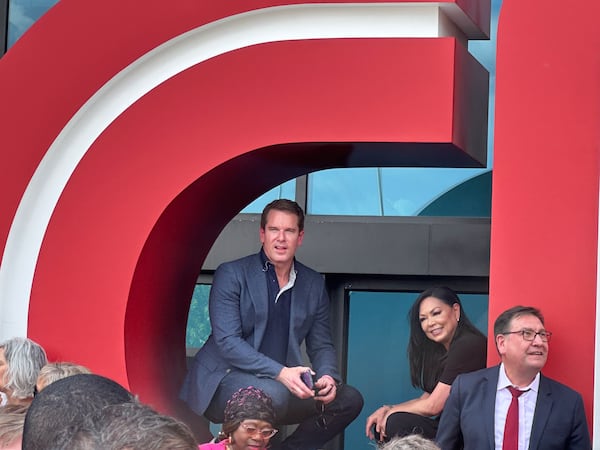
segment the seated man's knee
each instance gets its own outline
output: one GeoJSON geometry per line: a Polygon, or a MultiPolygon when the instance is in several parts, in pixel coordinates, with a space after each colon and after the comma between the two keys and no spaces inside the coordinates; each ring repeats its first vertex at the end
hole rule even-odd
{"type": "Polygon", "coordinates": [[[351,411],[358,415],[362,409],[364,404],[364,400],[362,394],[355,388],[349,385],[342,385],[339,392],[340,400],[340,405],[343,409],[347,411],[351,411]]]}

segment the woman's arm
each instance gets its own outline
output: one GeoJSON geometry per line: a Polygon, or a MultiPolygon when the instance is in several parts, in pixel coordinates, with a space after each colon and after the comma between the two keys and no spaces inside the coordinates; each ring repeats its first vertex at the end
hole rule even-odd
{"type": "Polygon", "coordinates": [[[408,412],[424,416],[436,416],[440,414],[449,395],[451,386],[440,382],[438,382],[431,394],[425,393],[418,398],[414,399],[392,406],[387,412],[386,416],[398,412],[408,412]]]}
{"type": "Polygon", "coordinates": [[[387,419],[391,414],[398,412],[407,412],[424,416],[435,416],[440,414],[449,396],[451,386],[440,382],[439,381],[434,389],[431,393],[424,392],[420,397],[395,405],[385,405],[378,409],[367,419],[366,428],[366,434],[370,439],[374,439],[373,430],[374,425],[375,431],[380,434],[381,440],[386,436],[385,432],[387,419]]]}
{"type": "Polygon", "coordinates": [[[365,433],[370,439],[374,439],[373,430],[381,435],[382,439],[385,435],[385,425],[391,410],[398,407],[424,401],[431,395],[425,391],[419,398],[410,400],[397,405],[384,405],[371,414],[367,419],[365,433]]]}

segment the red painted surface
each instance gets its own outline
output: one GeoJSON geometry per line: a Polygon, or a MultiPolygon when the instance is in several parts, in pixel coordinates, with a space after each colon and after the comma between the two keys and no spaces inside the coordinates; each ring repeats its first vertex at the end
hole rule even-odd
{"type": "MultiPolygon", "coordinates": [[[[583,394],[590,425],[593,414],[594,351],[598,236],[598,198],[600,123],[600,61],[597,50],[600,46],[600,31],[596,22],[600,9],[600,4],[594,0],[588,0],[574,9],[540,0],[532,1],[504,0],[500,17],[498,37],[496,108],[490,283],[490,328],[500,312],[516,304],[535,305],[545,313],[547,328],[554,332],[545,373],[571,386],[583,394]]],[[[496,362],[495,351],[490,342],[490,363],[496,362]]]]}
{"type": "Polygon", "coordinates": [[[29,324],[32,335],[42,339],[49,351],[61,351],[131,386],[142,398],[165,405],[174,395],[181,374],[174,370],[174,361],[182,361],[185,315],[198,269],[219,231],[239,209],[256,195],[289,178],[320,167],[345,166],[351,155],[306,146],[278,157],[275,149],[248,154],[242,165],[235,158],[262,147],[287,142],[369,141],[444,142],[452,141],[454,40],[437,40],[337,40],[278,43],[252,47],[215,58],[170,80],[132,106],[96,141],[69,182],[53,216],[45,238],[34,283],[29,324]],[[389,64],[391,54],[403,54],[402,64],[389,64]],[[85,345],[71,341],[73,334],[86,336],[85,345]],[[172,388],[162,392],[155,386],[172,380],[172,388]],[[46,298],[62,298],[60,311],[46,298]],[[407,63],[416,68],[411,73],[404,70],[407,63]],[[282,157],[290,167],[279,169],[282,157]],[[170,352],[156,350],[166,345],[170,352]]]}
{"type": "MultiPolygon", "coordinates": [[[[452,38],[434,39],[319,40],[266,44],[228,53],[193,67],[162,84],[133,105],[97,139],[69,181],[53,215],[43,243],[32,288],[29,319],[29,335],[44,345],[51,359],[73,360],[120,382],[161,410],[177,411],[176,393],[183,374],[185,321],[192,290],[200,265],[222,226],[253,197],[287,179],[319,168],[378,163],[381,153],[362,152],[357,160],[353,147],[307,145],[279,146],[284,143],[374,141],[435,143],[455,152],[465,145],[471,110],[462,96],[467,95],[456,75],[482,75],[452,38]]],[[[165,10],[159,2],[146,3],[144,10],[110,2],[94,5],[63,0],[0,60],[0,97],[6,106],[0,111],[3,182],[1,193],[0,238],[5,241],[18,202],[35,168],[60,130],[92,94],[124,67],[162,42],[201,24],[243,10],[242,2],[219,2],[199,12],[196,2],[180,2],[179,7],[165,10]]]]}

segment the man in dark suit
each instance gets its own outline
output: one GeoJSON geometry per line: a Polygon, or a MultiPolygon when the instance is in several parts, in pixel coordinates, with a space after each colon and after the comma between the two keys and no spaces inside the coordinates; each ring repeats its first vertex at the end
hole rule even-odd
{"type": "Polygon", "coordinates": [[[452,385],[450,394],[441,417],[436,440],[442,450],[451,450],[463,448],[467,450],[488,450],[513,448],[520,450],[580,450],[589,450],[591,445],[582,398],[580,394],[568,387],[541,374],[541,370],[546,363],[551,332],[545,330],[543,316],[539,310],[532,307],[516,306],[502,313],[495,322],[494,331],[496,345],[502,361],[501,365],[458,376],[452,385]],[[515,415],[511,421],[511,403],[514,403],[515,415]],[[513,435],[514,444],[507,443],[513,435]],[[509,424],[514,420],[513,433],[509,424]]]}
{"type": "Polygon", "coordinates": [[[217,423],[222,422],[226,402],[237,389],[253,386],[263,390],[272,398],[279,424],[299,424],[295,432],[281,443],[274,443],[273,449],[288,449],[309,450],[318,449],[347,426],[361,412],[363,401],[361,394],[353,387],[343,384],[337,368],[337,359],[330,332],[329,303],[323,276],[296,261],[295,253],[304,238],[304,214],[297,202],[281,199],[268,204],[262,213],[259,233],[262,246],[261,252],[235,261],[222,264],[216,270],[209,300],[209,306],[212,334],[196,355],[183,387],[181,396],[194,411],[217,423]],[[307,374],[314,375],[314,389],[310,388],[301,378],[307,374]],[[304,341],[310,366],[306,364],[301,346],[304,341]]]}

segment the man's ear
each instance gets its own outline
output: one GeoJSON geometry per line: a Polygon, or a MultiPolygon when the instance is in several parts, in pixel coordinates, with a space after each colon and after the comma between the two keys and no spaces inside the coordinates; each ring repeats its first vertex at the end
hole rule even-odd
{"type": "Polygon", "coordinates": [[[496,336],[495,341],[497,350],[500,355],[503,355],[505,352],[506,336],[502,334],[500,334],[496,336]]]}
{"type": "Polygon", "coordinates": [[[297,244],[299,248],[302,244],[304,236],[304,230],[303,230],[299,232],[297,243],[297,244]]]}

